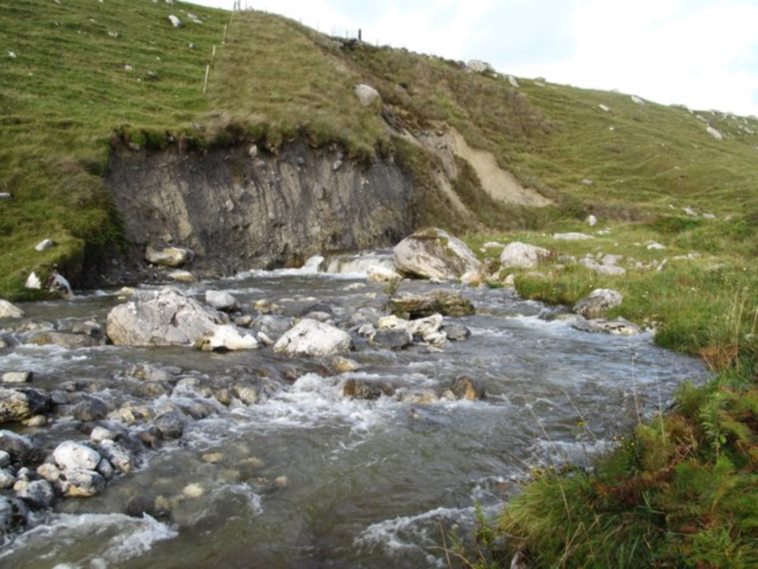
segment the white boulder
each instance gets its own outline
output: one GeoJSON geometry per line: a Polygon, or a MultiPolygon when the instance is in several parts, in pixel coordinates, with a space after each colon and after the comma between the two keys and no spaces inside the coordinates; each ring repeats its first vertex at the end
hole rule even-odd
{"type": "Polygon", "coordinates": [[[176,16],[172,14],[168,16],[168,19],[173,27],[175,28],[179,28],[183,25],[182,24],[181,20],[176,16]]]}
{"type": "Polygon", "coordinates": [[[417,232],[400,242],[393,250],[393,259],[396,267],[400,273],[421,278],[443,280],[458,280],[467,272],[481,270],[481,264],[477,257],[463,242],[440,229],[434,228],[417,232]]]}
{"type": "Polygon", "coordinates": [[[591,319],[600,317],[608,311],[621,305],[623,301],[623,295],[617,291],[610,289],[595,289],[588,295],[577,302],[573,308],[574,312],[586,318],[591,319]]]}
{"type": "Polygon", "coordinates": [[[87,446],[71,441],[65,441],[57,446],[53,453],[53,458],[58,467],[63,471],[70,470],[95,470],[97,466],[102,458],[97,451],[87,446]]]}
{"type": "Polygon", "coordinates": [[[481,60],[472,59],[466,64],[466,68],[469,72],[480,73],[491,73],[495,71],[491,64],[481,60]]]}
{"type": "Polygon", "coordinates": [[[721,132],[714,128],[709,125],[706,129],[707,133],[717,140],[723,140],[723,136],[721,132]]]}
{"type": "Polygon", "coordinates": [[[217,326],[212,333],[200,341],[201,349],[209,351],[233,351],[254,350],[259,348],[259,343],[253,335],[247,334],[242,334],[236,326],[232,325],[217,326]]]}
{"type": "Polygon", "coordinates": [[[231,312],[239,309],[240,305],[237,299],[232,295],[225,291],[209,290],[205,292],[205,302],[207,304],[215,309],[227,312],[231,312]]]}
{"type": "Polygon", "coordinates": [[[503,267],[522,268],[536,268],[541,260],[549,257],[553,254],[547,249],[532,245],[519,242],[511,242],[503,250],[500,256],[500,262],[503,267]]]}
{"type": "Polygon", "coordinates": [[[0,298],[0,318],[20,318],[24,316],[24,311],[8,301],[0,298]]]}
{"type": "Polygon", "coordinates": [[[589,215],[586,219],[585,222],[586,222],[588,226],[593,227],[597,225],[598,221],[597,217],[593,215],[589,215]]]}
{"type": "Polygon", "coordinates": [[[363,106],[369,106],[377,100],[381,102],[381,96],[379,92],[374,88],[368,85],[364,84],[360,84],[355,86],[355,94],[358,98],[360,102],[363,106]]]}
{"type": "Polygon", "coordinates": [[[35,290],[39,290],[43,287],[41,281],[34,271],[29,275],[25,283],[25,288],[35,290]]]}
{"type": "Polygon", "coordinates": [[[348,333],[333,326],[308,318],[302,320],[280,338],[275,344],[273,348],[275,352],[291,356],[303,356],[307,357],[333,355],[347,352],[351,346],[351,339],[348,333]]]}
{"type": "Polygon", "coordinates": [[[142,292],[136,294],[131,300],[112,309],[108,315],[106,323],[106,333],[113,343],[117,345],[148,346],[189,345],[214,332],[217,327],[222,324],[219,314],[208,309],[195,300],[175,289],[168,287],[158,291],[142,292]]]}
{"type": "Polygon", "coordinates": [[[50,239],[44,239],[44,240],[40,242],[35,246],[35,250],[39,252],[42,252],[50,249],[54,247],[55,246],[55,242],[50,239]]]}

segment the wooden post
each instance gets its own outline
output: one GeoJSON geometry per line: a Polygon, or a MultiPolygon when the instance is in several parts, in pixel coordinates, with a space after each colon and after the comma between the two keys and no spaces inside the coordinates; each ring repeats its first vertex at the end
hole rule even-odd
{"type": "Polygon", "coordinates": [[[204,82],[203,87],[203,95],[205,95],[207,90],[207,85],[209,77],[210,68],[210,64],[209,63],[206,67],[204,82]]]}

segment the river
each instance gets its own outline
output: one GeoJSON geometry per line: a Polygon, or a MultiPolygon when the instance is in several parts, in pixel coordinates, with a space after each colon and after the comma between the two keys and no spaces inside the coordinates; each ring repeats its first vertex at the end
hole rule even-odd
{"type": "MultiPolygon", "coordinates": [[[[584,333],[571,328],[570,320],[544,318],[551,310],[502,289],[457,289],[476,305],[477,315],[450,319],[471,329],[468,341],[447,343],[439,350],[418,345],[399,351],[380,349],[359,341],[349,357],[361,365],[359,371],[331,373],[321,361],[280,357],[269,349],[223,354],[198,352],[188,348],[133,348],[108,346],[74,349],[26,344],[0,350],[0,373],[22,369],[34,372],[33,387],[52,390],[64,382],[78,382],[78,390],[99,396],[112,409],[141,406],[152,410],[204,408],[186,427],[181,438],[138,453],[135,472],[111,480],[104,492],[93,498],[60,500],[53,512],[36,512],[28,530],[9,539],[0,550],[0,566],[6,569],[195,568],[407,568],[446,567],[441,532],[469,533],[476,504],[493,516],[533,467],[585,464],[639,419],[665,407],[682,380],[703,381],[707,375],[699,361],[655,347],[650,334],[626,337],[584,333]],[[440,391],[462,373],[481,382],[488,396],[483,401],[402,399],[398,393],[440,391]],[[212,381],[233,381],[243,377],[256,383],[257,403],[221,405],[203,386],[212,381]],[[125,371],[144,364],[168,367],[177,378],[167,392],[149,392],[125,371]],[[397,394],[370,401],[345,398],[342,387],[350,378],[391,384],[397,394]],[[162,505],[162,516],[134,513],[134,501],[162,505]]],[[[381,308],[386,300],[385,287],[355,275],[327,275],[296,271],[250,272],[231,279],[180,286],[199,297],[208,288],[229,291],[244,304],[266,299],[278,304],[285,316],[296,316],[314,306],[332,311],[335,322],[345,322],[365,308],[381,308]]],[[[74,300],[22,304],[27,320],[56,322],[66,318],[93,318],[103,324],[108,310],[120,301],[113,291],[82,293],[74,300]]],[[[70,417],[58,416],[46,427],[15,429],[51,449],[61,440],[86,440],[86,428],[70,417]]],[[[403,280],[400,291],[425,292],[441,285],[403,280]]],[[[139,422],[118,428],[135,431],[139,422]]]]}

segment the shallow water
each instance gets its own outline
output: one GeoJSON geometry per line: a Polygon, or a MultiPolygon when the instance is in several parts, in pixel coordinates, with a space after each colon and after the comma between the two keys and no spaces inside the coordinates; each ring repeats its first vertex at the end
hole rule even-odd
{"type": "MultiPolygon", "coordinates": [[[[682,379],[704,380],[706,373],[697,361],[653,346],[649,335],[618,337],[578,332],[567,321],[539,319],[544,306],[519,299],[504,290],[464,290],[477,307],[476,316],[453,319],[472,329],[469,341],[446,344],[440,354],[418,347],[396,352],[361,345],[349,356],[363,366],[359,371],[325,377],[320,362],[286,359],[266,350],[220,355],[179,348],[141,349],[108,346],[74,350],[29,345],[0,351],[0,372],[21,369],[35,371],[34,385],[48,389],[63,380],[77,379],[93,386],[103,398],[122,404],[128,400],[154,407],[200,401],[213,411],[208,417],[190,423],[181,439],[141,455],[138,471],[110,482],[105,492],[96,498],[60,501],[56,513],[38,514],[33,528],[0,549],[0,566],[7,568],[160,568],[259,567],[408,568],[445,567],[440,531],[458,525],[465,534],[477,503],[494,514],[532,466],[584,463],[639,417],[664,407],[682,379]],[[275,378],[284,367],[297,370],[295,381],[269,381],[259,404],[225,407],[193,390],[190,382],[180,382],[172,392],[152,400],[137,395],[123,370],[136,363],[173,365],[194,376],[234,375],[242,368],[275,378]],[[405,390],[445,386],[462,373],[482,381],[488,396],[484,401],[441,401],[427,405],[408,404],[387,396],[371,402],[343,398],[342,387],[350,377],[385,381],[405,390]],[[162,520],[124,515],[126,504],[137,495],[170,504],[171,516],[162,520]],[[209,452],[221,453],[213,464],[200,459],[209,452]],[[188,485],[196,485],[190,498],[182,493],[188,485]]],[[[358,278],[312,275],[296,272],[258,272],[184,289],[199,294],[208,287],[230,290],[241,302],[272,299],[292,316],[320,301],[332,305],[337,319],[348,317],[362,306],[381,306],[385,298],[383,287],[358,278]]],[[[72,302],[49,302],[23,306],[31,320],[53,320],[69,316],[94,317],[103,323],[108,309],[120,301],[112,294],[87,294],[72,302]]],[[[44,439],[85,438],[72,422],[60,421],[51,427],[23,432],[44,439]]],[[[434,284],[403,282],[400,290],[426,291],[434,284]]]]}

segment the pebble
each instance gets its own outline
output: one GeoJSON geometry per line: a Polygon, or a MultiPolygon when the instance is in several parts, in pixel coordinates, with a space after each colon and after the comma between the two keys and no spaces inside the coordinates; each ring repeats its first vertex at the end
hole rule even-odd
{"type": "Polygon", "coordinates": [[[184,487],[181,494],[187,498],[194,499],[201,497],[205,493],[203,487],[196,483],[192,483],[184,487]]]}

